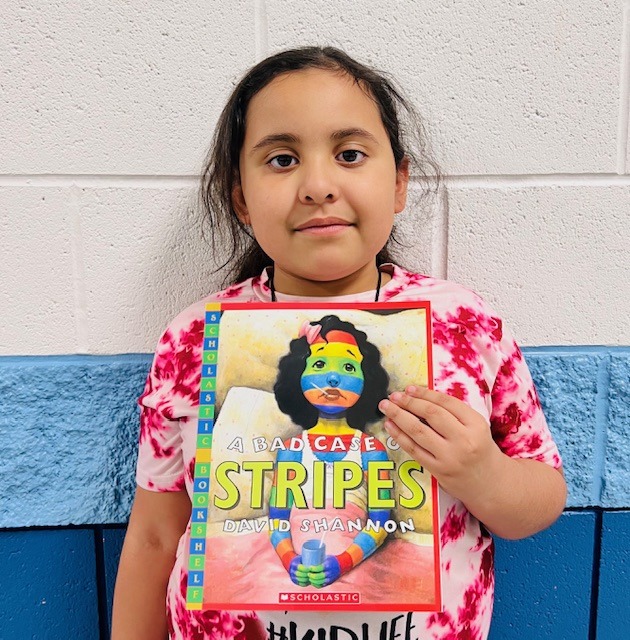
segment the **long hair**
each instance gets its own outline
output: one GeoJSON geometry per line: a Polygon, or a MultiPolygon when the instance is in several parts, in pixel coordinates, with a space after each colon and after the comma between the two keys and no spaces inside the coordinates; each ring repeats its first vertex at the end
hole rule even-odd
{"type": "MultiPolygon", "coordinates": [[[[343,321],[334,315],[328,315],[310,325],[322,325],[320,336],[325,339],[330,330],[340,330],[350,333],[355,339],[363,357],[361,367],[364,378],[364,386],[358,401],[346,410],[346,419],[349,427],[363,431],[367,423],[376,421],[384,415],[378,409],[378,403],[388,395],[389,376],[381,364],[381,355],[377,347],[368,341],[365,333],[359,330],[351,323],[343,321]]],[[[301,377],[305,369],[307,358],[311,355],[310,346],[305,336],[291,340],[288,353],[279,360],[279,371],[274,387],[274,392],[279,409],[291,418],[294,423],[306,429],[313,427],[317,422],[320,412],[305,399],[301,387],[301,377]]]]}
{"type": "MultiPolygon", "coordinates": [[[[200,206],[209,226],[213,250],[216,255],[221,240],[229,241],[229,258],[218,268],[229,267],[225,282],[234,283],[259,274],[263,268],[272,264],[272,260],[262,249],[246,226],[241,223],[233,205],[232,196],[234,187],[240,183],[239,158],[245,135],[247,109],[252,98],[275,78],[286,73],[312,68],[343,72],[350,76],[376,104],[391,145],[397,170],[407,158],[414,175],[419,178],[425,196],[438,190],[441,177],[439,167],[430,154],[423,122],[418,113],[386,75],[358,62],[341,50],[331,47],[305,47],[282,51],[267,58],[250,69],[235,87],[218,121],[210,150],[203,167],[200,194],[200,206]]],[[[392,242],[398,242],[393,231],[386,245],[376,256],[377,265],[392,261],[391,250],[392,242]]]]}

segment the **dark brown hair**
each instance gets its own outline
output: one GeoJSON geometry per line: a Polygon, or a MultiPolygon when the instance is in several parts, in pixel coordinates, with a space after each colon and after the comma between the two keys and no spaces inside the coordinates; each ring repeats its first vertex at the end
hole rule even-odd
{"type": "MultiPolygon", "coordinates": [[[[378,403],[388,396],[389,375],[381,364],[381,355],[379,349],[367,340],[367,335],[358,329],[351,323],[343,321],[335,315],[329,315],[309,324],[322,326],[320,336],[326,340],[326,335],[333,330],[347,331],[355,338],[359,350],[363,357],[361,368],[364,378],[364,385],[358,401],[346,411],[345,417],[350,428],[364,431],[367,423],[379,420],[383,415],[378,408],[378,403]]],[[[303,337],[291,340],[289,352],[280,359],[278,367],[278,374],[273,390],[279,409],[290,417],[293,422],[306,430],[316,425],[320,412],[305,398],[301,386],[301,377],[304,372],[307,360],[311,353],[307,338],[303,337]]]]}
{"type": "MultiPolygon", "coordinates": [[[[437,189],[440,179],[439,168],[428,152],[427,140],[421,118],[386,75],[356,61],[341,50],[331,47],[304,47],[280,52],[265,59],[250,69],[235,87],[219,119],[210,150],[203,169],[200,196],[202,211],[209,225],[213,250],[216,255],[220,240],[229,239],[229,257],[219,268],[228,267],[227,281],[234,283],[259,274],[264,267],[271,265],[272,261],[262,249],[251,233],[250,229],[241,223],[233,206],[232,195],[234,187],[240,181],[239,158],[245,135],[247,109],[252,98],[278,76],[289,72],[312,68],[342,72],[353,78],[356,82],[376,104],[390,141],[397,170],[405,158],[409,160],[411,172],[422,182],[423,196],[437,189]]],[[[376,256],[376,264],[393,261],[390,252],[392,242],[397,242],[393,232],[386,245],[376,256]]]]}

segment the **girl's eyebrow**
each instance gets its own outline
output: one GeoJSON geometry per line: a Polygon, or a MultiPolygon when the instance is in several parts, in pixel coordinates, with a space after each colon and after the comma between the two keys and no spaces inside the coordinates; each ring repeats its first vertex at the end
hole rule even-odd
{"type": "MultiPolygon", "coordinates": [[[[295,144],[299,144],[301,141],[299,137],[289,133],[278,133],[269,135],[264,137],[253,146],[249,154],[251,154],[264,147],[279,143],[295,144]]],[[[354,137],[365,138],[378,145],[380,144],[376,137],[372,133],[362,128],[354,127],[334,131],[329,138],[334,141],[339,141],[347,138],[354,137]]]]}
{"type": "Polygon", "coordinates": [[[331,137],[332,140],[337,141],[347,138],[354,137],[365,138],[378,145],[379,145],[379,141],[377,139],[373,134],[363,128],[355,127],[334,131],[331,137]]]}
{"type": "Polygon", "coordinates": [[[283,143],[296,144],[300,142],[300,139],[296,136],[292,134],[286,133],[281,133],[277,134],[272,134],[264,137],[257,143],[251,148],[250,154],[264,147],[274,144],[279,143],[283,143]]]}

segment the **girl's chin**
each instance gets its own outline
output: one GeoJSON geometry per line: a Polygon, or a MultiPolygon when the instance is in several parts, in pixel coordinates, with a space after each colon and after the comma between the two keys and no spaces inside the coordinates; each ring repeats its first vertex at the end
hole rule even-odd
{"type": "Polygon", "coordinates": [[[281,265],[276,265],[276,272],[274,276],[274,284],[277,291],[291,295],[314,296],[329,295],[349,295],[363,292],[375,288],[378,275],[371,261],[369,265],[358,263],[347,264],[345,260],[334,260],[330,259],[321,270],[308,270],[294,271],[288,270],[283,274],[281,265]],[[363,271],[368,267],[368,273],[363,271]]]}
{"type": "Polygon", "coordinates": [[[320,406],[316,407],[319,411],[321,417],[330,419],[343,417],[347,409],[346,407],[341,408],[333,410],[329,410],[320,406]]]}

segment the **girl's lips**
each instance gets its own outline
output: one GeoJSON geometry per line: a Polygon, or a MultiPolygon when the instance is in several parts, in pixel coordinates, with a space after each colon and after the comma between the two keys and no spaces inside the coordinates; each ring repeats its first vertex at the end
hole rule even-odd
{"type": "Polygon", "coordinates": [[[346,224],[342,224],[336,223],[334,224],[318,226],[304,227],[297,230],[300,233],[312,235],[335,235],[341,233],[350,227],[352,225],[346,224]]]}
{"type": "Polygon", "coordinates": [[[344,397],[342,393],[338,389],[334,388],[325,388],[323,392],[320,397],[324,397],[327,400],[337,400],[344,397]]]}
{"type": "Polygon", "coordinates": [[[345,219],[333,217],[326,217],[324,218],[317,218],[311,219],[303,223],[296,228],[296,232],[310,235],[323,236],[329,236],[342,233],[347,229],[353,225],[345,219]]]}

